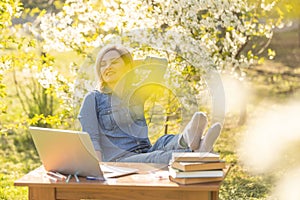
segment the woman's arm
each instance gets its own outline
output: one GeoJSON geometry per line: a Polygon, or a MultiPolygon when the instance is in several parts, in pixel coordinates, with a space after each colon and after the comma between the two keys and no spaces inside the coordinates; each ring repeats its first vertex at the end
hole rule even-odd
{"type": "Polygon", "coordinates": [[[164,75],[166,71],[168,63],[167,59],[163,58],[149,57],[149,56],[143,61],[139,61],[137,66],[135,66],[144,70],[149,70],[150,72],[145,79],[141,82],[134,88],[134,92],[131,97],[130,102],[134,104],[136,102],[140,103],[144,103],[150,96],[154,94],[154,93],[159,94],[159,92],[163,90],[162,84],[163,86],[164,84],[164,75]]]}
{"type": "Polygon", "coordinates": [[[100,136],[99,132],[97,115],[96,108],[95,94],[93,92],[89,92],[85,97],[80,109],[78,117],[82,127],[82,131],[86,132],[89,134],[93,144],[95,150],[99,159],[99,161],[102,161],[101,151],[100,142],[100,136]]]}

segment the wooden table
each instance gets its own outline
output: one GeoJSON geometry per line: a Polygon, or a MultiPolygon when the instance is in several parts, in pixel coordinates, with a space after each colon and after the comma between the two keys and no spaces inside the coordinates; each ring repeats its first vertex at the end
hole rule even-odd
{"type": "Polygon", "coordinates": [[[106,163],[109,165],[113,165],[136,168],[140,170],[138,173],[117,178],[109,179],[105,181],[86,180],[84,177],[80,177],[80,183],[76,182],[74,178],[71,179],[69,183],[62,181],[53,183],[47,178],[45,176],[46,171],[42,166],[30,172],[18,180],[14,182],[14,186],[25,186],[29,188],[28,200],[51,200],[62,199],[67,200],[92,199],[115,200],[132,200],[136,199],[141,200],[154,200],[158,199],[165,200],[217,200],[221,182],[206,183],[190,185],[180,185],[170,181],[169,180],[163,171],[167,170],[164,166],[156,164],[136,163],[106,163]],[[161,176],[157,175],[161,173],[165,175],[161,176]]]}

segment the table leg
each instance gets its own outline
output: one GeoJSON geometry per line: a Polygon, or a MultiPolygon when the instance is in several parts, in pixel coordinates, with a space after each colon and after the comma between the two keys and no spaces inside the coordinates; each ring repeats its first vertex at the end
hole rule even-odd
{"type": "Polygon", "coordinates": [[[55,188],[41,187],[29,187],[29,200],[56,200],[55,193],[55,188]]]}
{"type": "Polygon", "coordinates": [[[218,200],[219,198],[219,192],[218,191],[214,191],[212,192],[211,193],[211,200],[218,200]]]}

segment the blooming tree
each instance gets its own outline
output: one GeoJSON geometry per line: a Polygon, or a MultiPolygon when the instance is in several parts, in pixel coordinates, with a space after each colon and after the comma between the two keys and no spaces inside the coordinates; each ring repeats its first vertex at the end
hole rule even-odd
{"type": "MultiPolygon", "coordinates": [[[[142,42],[158,46],[164,49],[170,49],[183,54],[200,49],[203,54],[201,58],[211,59],[214,65],[224,69],[253,64],[256,59],[253,50],[243,52],[244,48],[251,39],[260,36],[271,38],[273,29],[277,19],[268,18],[264,23],[262,20],[273,7],[274,3],[266,4],[263,0],[260,5],[253,4],[249,4],[244,0],[236,0],[232,1],[222,0],[215,1],[201,0],[186,1],[182,0],[172,1],[161,1],[157,0],[149,1],[129,1],[125,0],[117,1],[105,1],[101,4],[93,1],[71,1],[67,1],[62,11],[57,14],[50,13],[44,16],[41,20],[41,36],[45,41],[44,50],[56,49],[61,51],[68,50],[74,50],[86,53],[88,47],[97,47],[113,40],[115,42],[130,43],[135,46],[134,41],[142,42]],[[193,42],[181,43],[186,40],[193,40],[193,42]]],[[[258,46],[252,46],[253,49],[261,48],[258,46]]]]}
{"type": "MultiPolygon", "coordinates": [[[[70,118],[74,118],[80,102],[86,91],[94,88],[94,80],[89,77],[93,74],[92,67],[98,47],[108,43],[121,43],[129,47],[135,58],[140,58],[150,54],[167,57],[169,61],[169,67],[165,77],[171,84],[170,88],[178,95],[184,91],[192,96],[181,95],[183,103],[192,100],[191,96],[198,100],[205,87],[205,82],[201,75],[212,69],[229,72],[238,76],[243,76],[242,69],[262,60],[259,55],[267,46],[268,40],[272,38],[273,31],[278,19],[268,17],[268,13],[275,4],[263,1],[259,4],[255,2],[250,3],[246,0],[218,0],[214,1],[206,0],[170,0],[166,1],[156,0],[147,1],[111,0],[100,1],[90,0],[67,0],[61,10],[55,13],[48,13],[40,10],[36,22],[23,24],[23,29],[30,33],[27,43],[20,48],[28,58],[23,60],[31,61],[24,65],[25,61],[19,60],[19,66],[24,72],[29,71],[42,88],[47,97],[55,101],[46,116],[57,116],[55,120],[41,115],[37,118],[33,118],[33,123],[42,119],[51,124],[51,120],[57,122],[63,119],[61,114],[70,118]],[[57,66],[52,55],[53,51],[62,52],[74,51],[85,58],[85,62],[69,62],[67,68],[73,73],[61,73],[61,69],[67,66],[57,66]],[[266,38],[266,43],[258,46],[254,41],[258,38],[266,38]],[[38,60],[35,50],[40,46],[38,60]],[[60,103],[60,107],[53,108],[56,101],[60,103]],[[52,113],[52,109],[59,109],[59,113],[52,113]]],[[[274,56],[273,50],[268,50],[270,57],[274,56]]],[[[5,67],[9,64],[10,60],[6,59],[5,67]]],[[[45,112],[41,110],[37,113],[41,114],[45,112]]]]}
{"type": "MultiPolygon", "coordinates": [[[[0,44],[0,51],[1,51],[6,48],[12,43],[14,43],[13,39],[9,33],[9,28],[12,24],[11,22],[13,17],[19,17],[21,13],[21,5],[19,1],[12,1],[1,0],[0,3],[0,35],[1,39],[0,44]]],[[[3,77],[8,70],[10,69],[12,60],[11,59],[8,54],[6,55],[0,54],[0,115],[2,112],[6,112],[6,105],[4,100],[3,100],[6,95],[6,86],[4,82],[3,84],[3,77]]]]}
{"type": "MultiPolygon", "coordinates": [[[[158,56],[166,51],[170,62],[170,74],[173,79],[171,83],[183,83],[189,81],[193,83],[194,91],[193,95],[203,89],[203,83],[197,78],[204,72],[212,68],[222,71],[226,71],[241,76],[242,69],[262,60],[259,55],[267,46],[268,42],[263,45],[258,45],[251,42],[262,36],[268,40],[272,38],[273,31],[277,18],[266,18],[274,3],[267,4],[264,0],[259,5],[255,3],[249,3],[245,0],[219,0],[215,1],[203,0],[193,0],[189,1],[179,0],[162,1],[158,0],[146,1],[130,1],[126,0],[114,1],[78,1],[68,0],[60,13],[48,13],[40,18],[40,26],[31,28],[34,32],[39,34],[43,41],[43,51],[48,52],[52,50],[61,51],[75,51],[90,58],[91,50],[107,43],[121,43],[132,48],[133,55],[137,58],[154,51],[158,56]]],[[[85,87],[91,88],[92,83],[78,73],[72,88],[76,89],[75,96],[83,97],[85,87]]],[[[270,57],[274,56],[273,50],[268,50],[270,57]]],[[[93,56],[89,64],[94,62],[93,56]]]]}

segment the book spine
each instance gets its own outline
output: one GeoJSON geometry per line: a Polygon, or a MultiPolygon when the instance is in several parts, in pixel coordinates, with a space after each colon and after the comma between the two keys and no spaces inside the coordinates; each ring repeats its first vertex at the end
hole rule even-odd
{"type": "Polygon", "coordinates": [[[171,167],[184,171],[196,171],[211,170],[215,170],[224,169],[225,167],[225,163],[221,162],[205,163],[198,164],[190,163],[189,164],[182,162],[173,162],[172,164],[171,162],[171,167]]]}
{"type": "Polygon", "coordinates": [[[221,170],[203,171],[185,172],[179,172],[174,169],[170,169],[168,174],[174,178],[206,178],[219,177],[223,177],[223,171],[221,170]]]}
{"type": "Polygon", "coordinates": [[[169,177],[170,181],[171,181],[181,184],[185,185],[192,184],[202,183],[215,182],[222,181],[223,179],[223,177],[211,178],[174,178],[170,176],[169,177]]]}

